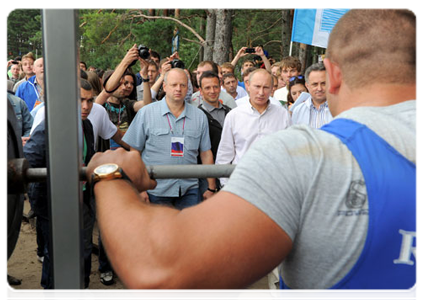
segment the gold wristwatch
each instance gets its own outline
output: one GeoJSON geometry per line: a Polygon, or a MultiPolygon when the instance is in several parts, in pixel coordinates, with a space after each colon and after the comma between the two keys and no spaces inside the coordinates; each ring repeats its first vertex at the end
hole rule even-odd
{"type": "Polygon", "coordinates": [[[102,180],[124,179],[131,181],[130,179],[117,164],[112,163],[108,163],[99,166],[95,168],[92,175],[91,176],[91,185],[93,186],[98,182],[102,180]]]}

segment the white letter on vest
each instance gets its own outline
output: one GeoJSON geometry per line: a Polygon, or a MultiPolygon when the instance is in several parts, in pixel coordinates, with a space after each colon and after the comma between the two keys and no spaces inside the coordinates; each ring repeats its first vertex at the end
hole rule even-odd
{"type": "Polygon", "coordinates": [[[415,258],[416,256],[416,247],[413,247],[413,242],[416,236],[416,232],[405,231],[403,230],[399,230],[399,232],[402,236],[402,242],[400,254],[398,259],[395,259],[393,262],[396,264],[401,264],[414,265],[414,261],[412,260],[411,259],[411,254],[413,254],[415,258]]]}

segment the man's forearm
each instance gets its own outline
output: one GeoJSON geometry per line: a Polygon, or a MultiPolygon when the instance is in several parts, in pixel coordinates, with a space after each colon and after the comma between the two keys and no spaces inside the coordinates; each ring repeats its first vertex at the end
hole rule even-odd
{"type": "Polygon", "coordinates": [[[231,193],[220,192],[213,197],[214,201],[207,201],[191,208],[181,211],[164,206],[147,204],[141,201],[137,190],[133,189],[126,180],[113,180],[96,183],[95,190],[98,220],[103,242],[114,270],[127,288],[165,288],[169,289],[176,288],[188,289],[193,288],[241,288],[256,281],[269,272],[281,261],[291,244],[289,238],[278,225],[253,205],[231,193]],[[233,218],[233,211],[237,211],[237,218],[233,218]]]}

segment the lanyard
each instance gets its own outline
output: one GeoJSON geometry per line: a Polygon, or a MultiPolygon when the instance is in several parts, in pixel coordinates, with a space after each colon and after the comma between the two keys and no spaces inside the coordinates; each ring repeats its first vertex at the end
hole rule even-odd
{"type": "MultiPolygon", "coordinates": [[[[173,135],[173,131],[170,120],[168,116],[168,114],[166,114],[166,115],[170,129],[170,130],[173,135]]],[[[185,122],[186,118],[184,116],[183,124],[182,133],[184,132],[185,122]]]]}

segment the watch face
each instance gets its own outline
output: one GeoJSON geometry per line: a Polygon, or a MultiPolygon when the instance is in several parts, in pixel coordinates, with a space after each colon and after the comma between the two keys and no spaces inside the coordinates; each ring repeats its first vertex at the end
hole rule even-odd
{"type": "Polygon", "coordinates": [[[116,172],[119,168],[117,164],[105,164],[97,167],[94,171],[95,173],[100,175],[105,174],[110,174],[116,172]]]}

